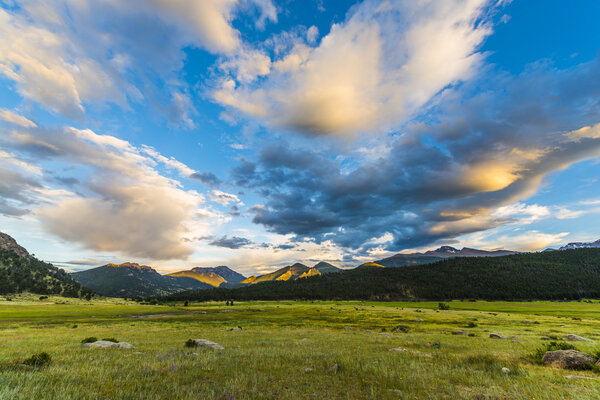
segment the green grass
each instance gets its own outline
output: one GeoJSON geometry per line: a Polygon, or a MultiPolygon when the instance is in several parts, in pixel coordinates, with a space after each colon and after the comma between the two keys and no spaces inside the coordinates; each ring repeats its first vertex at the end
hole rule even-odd
{"type": "Polygon", "coordinates": [[[566,371],[544,367],[535,362],[535,351],[546,343],[540,337],[553,335],[561,338],[572,333],[593,339],[595,343],[577,342],[577,349],[592,354],[600,350],[600,303],[554,302],[511,303],[507,302],[448,302],[450,310],[437,310],[439,303],[303,302],[237,302],[233,308],[219,303],[158,306],[144,306],[119,300],[72,301],[68,304],[49,304],[63,299],[52,298],[41,301],[24,296],[9,302],[0,301],[0,399],[367,399],[475,399],[483,396],[502,399],[600,399],[600,375],[593,371],[566,371]],[[134,349],[86,349],[79,346],[87,337],[114,338],[134,344],[134,349]],[[226,348],[222,351],[183,347],[190,338],[202,338],[217,342],[226,348]],[[51,355],[51,363],[41,368],[22,365],[23,360],[43,352],[51,355]],[[488,339],[491,332],[518,337],[517,341],[488,339]],[[467,329],[474,337],[451,335],[474,321],[477,326],[467,329]],[[400,324],[410,326],[408,333],[393,333],[391,329],[400,324]],[[588,376],[595,380],[565,379],[566,375],[588,376]],[[227,330],[238,325],[244,328],[236,333],[227,330]],[[511,370],[507,375],[502,372],[503,366],[511,370]],[[399,347],[408,351],[388,351],[399,347]]]}

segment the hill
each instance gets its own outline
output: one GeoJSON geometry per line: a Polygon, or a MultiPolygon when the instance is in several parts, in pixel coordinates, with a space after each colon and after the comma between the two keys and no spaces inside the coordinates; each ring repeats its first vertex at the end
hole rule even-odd
{"type": "Polygon", "coordinates": [[[232,270],[226,266],[220,266],[216,267],[205,268],[197,267],[190,269],[192,270],[181,271],[173,273],[167,274],[167,276],[178,277],[188,277],[207,284],[213,287],[218,287],[222,285],[226,286],[228,284],[238,284],[247,278],[233,270],[232,270]]]}
{"type": "Polygon", "coordinates": [[[218,289],[184,292],[164,297],[168,300],[193,300],[197,301],[234,299],[241,300],[317,299],[380,300],[405,299],[419,300],[472,299],[502,300],[563,299],[600,298],[600,249],[584,249],[521,254],[493,257],[460,257],[450,258],[431,264],[398,268],[361,268],[307,278],[285,281],[272,281],[235,289],[218,289]]]}
{"type": "Polygon", "coordinates": [[[54,294],[69,297],[91,297],[93,292],[71,278],[67,272],[48,263],[43,262],[32,256],[10,236],[0,232],[0,294],[4,295],[25,292],[29,292],[44,295],[54,294]]]}
{"type": "Polygon", "coordinates": [[[202,289],[211,288],[212,286],[189,277],[177,277],[161,275],[151,267],[132,263],[118,264],[109,264],[99,267],[70,274],[75,280],[101,294],[110,297],[148,297],[165,295],[180,291],[192,289],[202,289]]]}
{"type": "Polygon", "coordinates": [[[412,265],[419,265],[433,263],[444,259],[458,257],[494,257],[518,254],[516,251],[502,250],[489,251],[470,248],[465,247],[459,250],[450,246],[443,246],[435,250],[429,251],[422,253],[398,254],[391,257],[376,261],[373,262],[385,267],[402,267],[412,265]]]}

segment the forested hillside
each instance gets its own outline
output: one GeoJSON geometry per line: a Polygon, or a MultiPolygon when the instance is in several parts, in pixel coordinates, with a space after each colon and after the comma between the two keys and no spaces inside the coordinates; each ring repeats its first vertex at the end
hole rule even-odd
{"type": "Polygon", "coordinates": [[[61,295],[67,297],[90,297],[94,293],[74,280],[67,272],[52,265],[41,261],[31,256],[19,256],[15,251],[0,249],[0,294],[11,294],[23,292],[30,292],[40,294],[52,294],[61,295]]]}
{"type": "Polygon", "coordinates": [[[572,299],[600,297],[600,249],[578,249],[574,250],[521,254],[500,257],[466,258],[453,258],[431,264],[398,268],[363,268],[289,281],[266,282],[236,289],[217,289],[181,292],[162,298],[166,300],[193,300],[197,301],[234,299],[239,300],[261,299],[265,300],[288,299],[363,299],[382,300],[405,299],[429,299],[433,300],[456,299],[520,300],[531,299],[572,299]]]}

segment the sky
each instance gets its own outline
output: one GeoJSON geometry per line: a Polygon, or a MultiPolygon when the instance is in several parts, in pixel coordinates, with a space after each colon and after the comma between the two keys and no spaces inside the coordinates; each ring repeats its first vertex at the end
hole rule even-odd
{"type": "Polygon", "coordinates": [[[0,0],[0,227],[39,258],[74,271],[106,264],[133,261],[151,265],[163,272],[225,264],[246,275],[262,274],[297,261],[310,265],[323,260],[346,268],[401,252],[419,251],[444,245],[531,251],[600,238],[600,14],[598,0],[471,0],[385,0],[345,1],[323,0],[0,0]]]}

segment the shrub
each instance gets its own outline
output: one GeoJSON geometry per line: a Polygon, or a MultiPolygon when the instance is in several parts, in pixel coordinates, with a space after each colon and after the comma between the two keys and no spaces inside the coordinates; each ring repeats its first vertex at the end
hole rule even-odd
{"type": "Polygon", "coordinates": [[[193,339],[188,339],[185,344],[185,347],[195,347],[195,343],[193,339]]]}
{"type": "Polygon", "coordinates": [[[113,338],[105,338],[101,340],[106,341],[107,341],[115,343],[119,343],[119,341],[117,339],[113,338]]]}
{"type": "Polygon", "coordinates": [[[42,353],[35,354],[28,358],[23,361],[23,364],[26,365],[34,367],[41,367],[50,364],[51,360],[51,356],[46,352],[40,352],[42,353]]]}
{"type": "Polygon", "coordinates": [[[84,344],[87,343],[93,343],[99,340],[95,337],[89,337],[84,339],[80,342],[84,344]]]}
{"type": "Polygon", "coordinates": [[[448,304],[444,303],[439,303],[438,305],[438,309],[441,310],[449,310],[450,308],[450,306],[448,304]]]}
{"type": "Polygon", "coordinates": [[[465,327],[468,328],[474,328],[479,326],[475,323],[471,321],[469,321],[466,325],[465,327]]]}
{"type": "Polygon", "coordinates": [[[557,342],[553,341],[548,343],[537,349],[534,355],[534,359],[537,364],[543,364],[542,359],[545,354],[549,351],[564,350],[577,350],[577,348],[571,344],[564,342],[557,342]]]}

